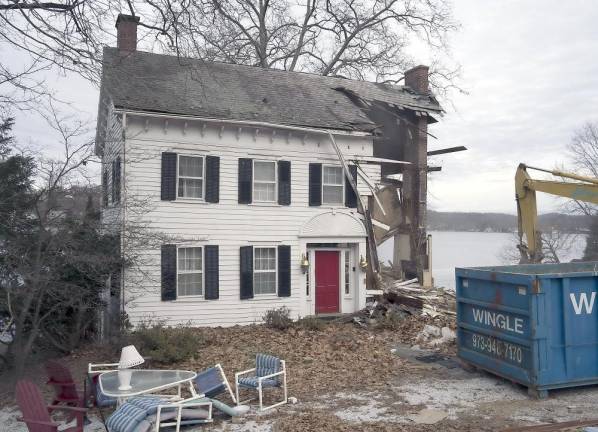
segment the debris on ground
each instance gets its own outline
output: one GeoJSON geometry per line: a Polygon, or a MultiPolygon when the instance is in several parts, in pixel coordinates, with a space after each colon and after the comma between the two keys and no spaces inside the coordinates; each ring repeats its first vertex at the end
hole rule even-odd
{"type": "Polygon", "coordinates": [[[437,423],[447,418],[449,414],[445,411],[434,409],[428,409],[426,408],[415,414],[408,416],[408,418],[417,424],[425,424],[429,425],[437,423]]]}
{"type": "Polygon", "coordinates": [[[454,347],[456,336],[455,330],[456,324],[456,302],[454,293],[439,287],[423,287],[414,279],[404,281],[395,279],[395,274],[386,266],[382,272],[382,290],[377,291],[371,295],[365,309],[353,314],[338,319],[339,322],[352,322],[360,327],[367,328],[374,327],[405,330],[403,321],[420,322],[416,334],[411,334],[411,339],[403,341],[414,345],[429,348],[435,348],[445,350],[450,347],[454,347]]]}
{"type": "Polygon", "coordinates": [[[417,347],[436,347],[447,344],[453,343],[456,339],[456,332],[448,327],[439,327],[426,324],[423,329],[418,335],[416,339],[417,347]]]}

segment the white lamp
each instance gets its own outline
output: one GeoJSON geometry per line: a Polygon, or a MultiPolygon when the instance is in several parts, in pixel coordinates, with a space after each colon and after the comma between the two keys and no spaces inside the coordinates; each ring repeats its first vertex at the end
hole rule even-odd
{"type": "Polygon", "coordinates": [[[129,345],[124,347],[121,352],[121,355],[118,367],[119,390],[129,390],[132,388],[130,384],[132,372],[130,368],[144,363],[144,359],[139,353],[133,345],[129,345]]]}

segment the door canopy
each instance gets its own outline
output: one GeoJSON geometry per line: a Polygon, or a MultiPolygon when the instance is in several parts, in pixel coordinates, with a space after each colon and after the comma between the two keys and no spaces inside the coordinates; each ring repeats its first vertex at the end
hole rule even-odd
{"type": "Polygon", "coordinates": [[[336,211],[329,211],[315,216],[304,224],[300,232],[300,237],[366,237],[366,232],[363,222],[353,215],[336,211]]]}

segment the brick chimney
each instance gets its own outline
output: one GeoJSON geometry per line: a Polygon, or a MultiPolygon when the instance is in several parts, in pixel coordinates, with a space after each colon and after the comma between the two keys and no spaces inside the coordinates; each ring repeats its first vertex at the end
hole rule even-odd
{"type": "Polygon", "coordinates": [[[136,51],[137,45],[137,28],[140,18],[136,16],[127,15],[123,14],[119,14],[116,22],[117,34],[117,47],[122,54],[128,54],[136,51]]]}
{"type": "Polygon", "coordinates": [[[419,93],[425,94],[429,92],[429,82],[428,80],[429,66],[419,65],[405,72],[405,84],[411,88],[415,91],[419,93]]]}

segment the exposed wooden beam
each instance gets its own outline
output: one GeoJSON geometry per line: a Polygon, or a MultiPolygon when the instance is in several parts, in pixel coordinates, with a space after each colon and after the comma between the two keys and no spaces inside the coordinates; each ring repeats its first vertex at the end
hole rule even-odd
{"type": "Polygon", "coordinates": [[[454,146],[456,147],[443,148],[445,149],[432,150],[427,152],[427,156],[430,156],[444,154],[463,151],[467,150],[467,148],[463,146],[454,146]]]}

